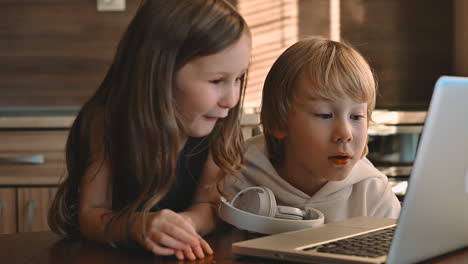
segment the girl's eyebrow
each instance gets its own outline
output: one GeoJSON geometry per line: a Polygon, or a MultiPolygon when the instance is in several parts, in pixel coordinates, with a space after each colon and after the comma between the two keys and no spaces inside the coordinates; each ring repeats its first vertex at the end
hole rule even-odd
{"type": "MultiPolygon", "coordinates": [[[[205,73],[210,74],[215,74],[228,75],[232,74],[232,72],[216,71],[205,71],[205,73]]],[[[246,73],[247,72],[247,68],[243,69],[242,71],[240,71],[239,75],[242,75],[246,73]]]]}

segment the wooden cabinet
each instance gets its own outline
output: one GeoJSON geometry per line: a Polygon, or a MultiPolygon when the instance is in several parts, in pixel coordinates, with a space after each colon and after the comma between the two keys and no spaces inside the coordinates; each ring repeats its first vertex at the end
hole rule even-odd
{"type": "Polygon", "coordinates": [[[48,210],[57,190],[57,186],[65,174],[64,151],[68,130],[19,130],[11,131],[0,131],[0,234],[8,233],[49,230],[47,219],[48,210]]]}
{"type": "Polygon", "coordinates": [[[56,187],[10,187],[4,188],[0,187],[0,234],[9,234],[19,232],[44,231],[49,230],[47,219],[48,210],[57,189],[56,187]]]}
{"type": "MultiPolygon", "coordinates": [[[[60,182],[65,176],[66,172],[64,151],[70,125],[74,117],[72,115],[41,118],[36,116],[30,117],[10,117],[0,112],[0,234],[21,232],[49,230],[47,219],[47,214],[60,182]]],[[[245,140],[262,132],[258,127],[259,120],[258,113],[251,113],[242,115],[241,125],[245,140]]]]}
{"type": "Polygon", "coordinates": [[[0,188],[0,234],[4,234],[15,233],[17,230],[16,210],[17,206],[16,193],[16,188],[0,188]]]}
{"type": "Polygon", "coordinates": [[[57,190],[56,187],[33,187],[29,188],[17,188],[17,217],[18,215],[17,224],[18,224],[17,229],[20,232],[43,231],[49,230],[47,218],[49,208],[57,190]]]}

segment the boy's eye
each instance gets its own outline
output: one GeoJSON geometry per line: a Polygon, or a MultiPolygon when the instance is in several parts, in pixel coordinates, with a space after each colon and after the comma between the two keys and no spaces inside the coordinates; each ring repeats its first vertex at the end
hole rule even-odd
{"type": "Polygon", "coordinates": [[[322,119],[329,119],[333,117],[334,116],[330,113],[326,114],[318,114],[314,115],[322,119]]]}
{"type": "Polygon", "coordinates": [[[245,73],[236,78],[236,83],[238,81],[242,81],[243,78],[244,80],[245,74],[245,73]]]}
{"type": "Polygon", "coordinates": [[[363,115],[352,115],[351,118],[353,120],[361,120],[365,118],[363,115]]]}

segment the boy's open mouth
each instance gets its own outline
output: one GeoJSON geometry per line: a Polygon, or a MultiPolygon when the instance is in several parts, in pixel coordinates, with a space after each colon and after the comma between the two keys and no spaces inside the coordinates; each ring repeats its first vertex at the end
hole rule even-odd
{"type": "Polygon", "coordinates": [[[343,154],[345,155],[339,155],[329,156],[329,159],[333,164],[338,165],[340,166],[345,165],[350,161],[351,157],[348,155],[344,153],[343,154]]]}
{"type": "Polygon", "coordinates": [[[348,156],[332,156],[328,158],[333,159],[342,159],[343,160],[351,158],[348,156]]]}

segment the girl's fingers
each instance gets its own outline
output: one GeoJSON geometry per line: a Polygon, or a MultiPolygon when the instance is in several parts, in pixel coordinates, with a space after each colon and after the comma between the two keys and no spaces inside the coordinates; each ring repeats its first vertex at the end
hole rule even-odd
{"type": "Polygon", "coordinates": [[[194,253],[193,252],[191,247],[188,248],[183,251],[186,258],[193,261],[196,260],[196,257],[194,253]]]}
{"type": "Polygon", "coordinates": [[[181,261],[184,260],[184,255],[183,251],[179,250],[176,250],[175,253],[176,258],[181,261]]]}
{"type": "Polygon", "coordinates": [[[195,230],[192,224],[186,219],[181,215],[174,212],[170,210],[162,210],[152,216],[150,224],[148,227],[148,233],[150,233],[150,238],[160,245],[162,237],[164,237],[159,234],[165,233],[165,234],[182,243],[188,244],[191,246],[199,246],[200,244],[198,239],[198,235],[195,230]],[[152,235],[153,232],[157,235],[152,235]]]}
{"type": "Polygon", "coordinates": [[[181,242],[188,244],[193,247],[201,245],[199,240],[198,235],[194,235],[190,233],[188,233],[183,229],[177,226],[170,226],[163,231],[169,236],[181,242]]]}
{"type": "Polygon", "coordinates": [[[206,254],[211,255],[213,254],[213,251],[207,242],[202,238],[200,238],[200,244],[201,248],[206,254]]]}
{"type": "Polygon", "coordinates": [[[177,250],[183,250],[190,246],[164,233],[159,232],[157,233],[152,233],[149,238],[154,242],[159,245],[165,247],[177,250]]]}
{"type": "Polygon", "coordinates": [[[166,248],[156,244],[150,239],[146,238],[145,241],[145,245],[144,245],[146,249],[152,252],[156,255],[167,256],[172,255],[176,252],[174,250],[170,248],[166,248]]]}
{"type": "Polygon", "coordinates": [[[205,257],[205,255],[201,247],[199,246],[195,246],[197,247],[192,247],[192,250],[194,254],[197,258],[201,259],[205,257]]]}

